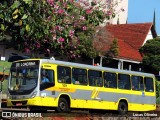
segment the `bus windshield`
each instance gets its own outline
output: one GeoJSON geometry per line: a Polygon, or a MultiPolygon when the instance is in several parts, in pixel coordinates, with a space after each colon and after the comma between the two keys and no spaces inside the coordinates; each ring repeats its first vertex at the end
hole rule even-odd
{"type": "Polygon", "coordinates": [[[17,92],[17,93],[20,92],[24,94],[24,93],[28,94],[33,91],[33,90],[37,85],[38,81],[38,77],[39,71],[38,65],[33,65],[26,63],[27,66],[26,67],[24,63],[19,63],[18,66],[16,64],[18,63],[13,63],[13,64],[10,70],[9,85],[9,89],[10,93],[17,92]]]}

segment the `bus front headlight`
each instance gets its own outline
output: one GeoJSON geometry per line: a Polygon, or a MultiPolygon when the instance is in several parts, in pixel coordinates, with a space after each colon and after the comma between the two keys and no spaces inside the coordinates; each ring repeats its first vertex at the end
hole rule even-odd
{"type": "Polygon", "coordinates": [[[12,96],[8,94],[7,97],[8,99],[12,99],[12,96]]]}
{"type": "Polygon", "coordinates": [[[11,93],[7,92],[7,99],[14,99],[12,97],[14,96],[9,94],[11,93]]]}
{"type": "Polygon", "coordinates": [[[34,91],[31,96],[31,98],[33,98],[37,95],[37,91],[34,91]]]}

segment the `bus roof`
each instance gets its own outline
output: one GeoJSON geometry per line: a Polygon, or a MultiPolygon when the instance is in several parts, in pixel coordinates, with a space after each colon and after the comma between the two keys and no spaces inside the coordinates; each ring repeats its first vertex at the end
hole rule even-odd
{"type": "MultiPolygon", "coordinates": [[[[138,71],[123,70],[118,69],[114,68],[105,67],[97,66],[90,65],[77,63],[63,61],[48,59],[27,59],[23,60],[19,60],[22,61],[29,61],[36,60],[40,60],[40,64],[44,63],[48,63],[60,65],[65,66],[70,66],[75,67],[88,69],[99,70],[106,71],[115,72],[127,74],[131,74],[143,76],[154,77],[154,75],[150,73],[146,73],[138,71]]],[[[19,62],[17,61],[16,61],[14,62],[19,62]]]]}
{"type": "Polygon", "coordinates": [[[55,60],[45,59],[40,59],[41,63],[52,63],[60,65],[62,65],[67,66],[65,65],[75,67],[88,69],[99,70],[108,71],[113,72],[124,73],[129,74],[133,74],[143,76],[153,77],[154,75],[150,73],[146,73],[142,72],[138,71],[140,72],[136,71],[122,70],[114,68],[105,67],[97,66],[89,65],[77,63],[68,62],[55,60]]]}

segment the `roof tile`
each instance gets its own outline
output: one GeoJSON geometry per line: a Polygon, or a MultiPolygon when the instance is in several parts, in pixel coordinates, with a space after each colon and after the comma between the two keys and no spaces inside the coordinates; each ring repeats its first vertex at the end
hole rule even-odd
{"type": "Polygon", "coordinates": [[[109,35],[108,36],[107,40],[103,40],[102,38],[98,40],[94,41],[94,44],[95,48],[101,51],[105,51],[109,50],[109,47],[111,42],[107,43],[107,41],[113,41],[111,40],[116,39],[118,40],[119,50],[119,55],[116,57],[120,58],[138,61],[142,61],[142,57],[140,53],[139,52],[140,47],[142,46],[153,24],[151,23],[138,23],[136,24],[126,24],[110,25],[106,25],[105,27],[106,33],[110,33],[105,35],[109,35]]]}

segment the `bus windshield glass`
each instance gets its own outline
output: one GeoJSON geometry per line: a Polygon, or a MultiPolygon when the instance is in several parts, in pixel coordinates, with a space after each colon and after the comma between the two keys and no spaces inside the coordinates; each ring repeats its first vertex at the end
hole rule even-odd
{"type": "Polygon", "coordinates": [[[30,92],[37,86],[39,70],[39,62],[37,61],[20,61],[22,62],[17,62],[12,64],[10,72],[9,83],[9,90],[10,92],[17,91],[17,92],[20,91],[24,93],[28,93],[30,90],[30,92]]]}

